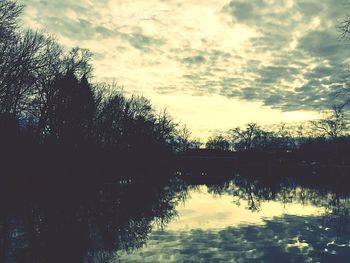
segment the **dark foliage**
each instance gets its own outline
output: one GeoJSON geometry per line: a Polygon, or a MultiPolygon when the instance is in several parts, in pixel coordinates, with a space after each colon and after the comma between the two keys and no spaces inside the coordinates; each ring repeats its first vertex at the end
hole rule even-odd
{"type": "Polygon", "coordinates": [[[128,97],[116,86],[91,82],[92,68],[90,61],[91,55],[88,50],[74,48],[68,53],[58,45],[54,39],[37,32],[21,30],[17,20],[23,8],[11,0],[5,0],[0,3],[0,142],[0,154],[2,158],[4,175],[10,177],[17,173],[25,172],[27,174],[52,173],[52,167],[58,167],[63,171],[98,169],[114,173],[114,168],[122,169],[137,161],[141,166],[156,160],[165,164],[173,152],[184,150],[189,143],[189,136],[178,129],[178,125],[165,110],[157,114],[150,101],[144,97],[135,95],[128,97]],[[18,167],[18,163],[25,164],[18,167]]]}

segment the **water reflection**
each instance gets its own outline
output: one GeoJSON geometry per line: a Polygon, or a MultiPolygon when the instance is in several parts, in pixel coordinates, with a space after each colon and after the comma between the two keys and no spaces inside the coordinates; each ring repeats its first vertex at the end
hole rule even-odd
{"type": "Polygon", "coordinates": [[[239,197],[228,194],[220,193],[212,194],[212,188],[204,185],[193,188],[192,186],[185,204],[177,206],[178,216],[165,229],[176,231],[198,229],[207,230],[222,229],[228,227],[235,227],[252,224],[260,225],[264,224],[266,219],[283,216],[284,214],[305,216],[314,215],[320,215],[324,213],[323,208],[307,204],[291,203],[284,204],[278,201],[261,202],[259,211],[250,209],[251,205],[248,201],[243,200],[239,197]]]}
{"type": "Polygon", "coordinates": [[[6,201],[2,201],[0,228],[1,256],[0,262],[172,262],[301,262],[346,262],[350,254],[350,203],[349,194],[342,185],[314,184],[300,180],[292,180],[285,177],[273,180],[248,176],[237,175],[229,179],[207,179],[191,177],[184,180],[173,177],[167,180],[149,182],[123,181],[86,187],[78,186],[40,194],[22,196],[8,206],[6,201]]]}
{"type": "Polygon", "coordinates": [[[293,262],[347,262],[350,252],[350,220],[349,216],[350,206],[349,194],[340,183],[339,188],[334,184],[320,185],[318,181],[313,182],[292,180],[285,177],[270,179],[239,175],[230,180],[225,179],[202,177],[187,177],[189,193],[185,203],[177,206],[178,216],[166,227],[165,231],[153,231],[150,235],[147,246],[132,254],[122,253],[118,255],[121,262],[293,262]]]}
{"type": "Polygon", "coordinates": [[[8,207],[1,216],[1,262],[109,262],[118,250],[132,251],[141,247],[145,242],[154,225],[164,227],[176,214],[175,206],[186,197],[187,190],[184,184],[178,180],[173,179],[167,182],[117,183],[105,184],[87,189],[77,188],[75,192],[68,193],[63,190],[60,195],[52,194],[26,200],[26,206],[8,207]]]}
{"type": "Polygon", "coordinates": [[[237,227],[229,227],[218,230],[213,230],[193,229],[189,231],[181,231],[177,232],[167,231],[153,233],[148,243],[147,247],[136,253],[130,255],[124,254],[120,262],[348,262],[349,252],[349,237],[341,237],[332,230],[324,226],[323,217],[304,216],[298,216],[284,215],[280,217],[264,220],[264,224],[260,225],[245,225],[237,227]]]}

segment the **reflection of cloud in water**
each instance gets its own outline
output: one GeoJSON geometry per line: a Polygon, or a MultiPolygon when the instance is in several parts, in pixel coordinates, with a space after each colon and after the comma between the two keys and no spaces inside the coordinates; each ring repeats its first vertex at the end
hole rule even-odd
{"type": "Polygon", "coordinates": [[[265,219],[285,215],[283,214],[304,216],[311,215],[320,215],[325,209],[310,205],[303,205],[299,203],[290,203],[284,204],[278,201],[262,202],[260,212],[253,212],[247,209],[247,201],[240,201],[240,205],[237,205],[234,201],[233,197],[227,194],[219,196],[208,194],[208,190],[206,186],[202,186],[196,191],[192,191],[190,196],[186,201],[184,205],[180,204],[177,209],[179,217],[168,225],[166,229],[172,231],[186,229],[220,229],[231,226],[237,226],[243,224],[263,224],[265,219]]]}
{"type": "Polygon", "coordinates": [[[195,229],[188,231],[156,231],[152,233],[146,247],[135,253],[130,255],[122,254],[120,258],[122,262],[253,262],[348,262],[350,250],[349,235],[337,236],[335,229],[326,226],[322,217],[312,216],[283,215],[283,216],[263,220],[264,224],[260,225],[242,225],[238,227],[229,227],[219,230],[211,230],[195,229]]]}

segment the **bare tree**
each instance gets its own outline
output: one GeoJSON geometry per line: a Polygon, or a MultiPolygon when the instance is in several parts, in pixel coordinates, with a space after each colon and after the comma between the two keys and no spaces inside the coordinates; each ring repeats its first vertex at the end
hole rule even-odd
{"type": "Polygon", "coordinates": [[[17,30],[18,24],[18,18],[22,12],[23,8],[23,6],[18,4],[16,1],[8,0],[2,0],[0,3],[0,42],[7,42],[11,40],[14,36],[15,31],[17,30]]]}
{"type": "Polygon", "coordinates": [[[240,127],[235,128],[229,131],[232,137],[233,145],[236,150],[249,150],[255,148],[260,144],[261,144],[264,137],[265,133],[260,127],[257,123],[248,123],[245,129],[241,129],[240,127]]]}
{"type": "Polygon", "coordinates": [[[159,112],[157,116],[156,115],[155,128],[156,136],[158,141],[161,142],[165,143],[172,144],[174,143],[177,124],[174,121],[168,112],[167,109],[162,110],[164,111],[159,112]]]}
{"type": "Polygon", "coordinates": [[[186,152],[191,146],[191,142],[190,139],[191,133],[187,127],[185,126],[187,125],[183,125],[179,130],[178,128],[177,134],[178,140],[177,138],[178,144],[178,151],[182,152],[186,152]]]}
{"type": "Polygon", "coordinates": [[[68,54],[64,57],[63,62],[64,67],[65,65],[65,70],[73,72],[78,78],[82,78],[84,76],[90,78],[92,74],[92,70],[93,70],[91,63],[92,54],[88,49],[78,48],[80,47],[76,47],[72,49],[71,49],[68,54]]]}
{"type": "Polygon", "coordinates": [[[331,139],[335,139],[339,137],[344,135],[347,131],[349,126],[348,119],[347,117],[344,109],[345,105],[341,104],[342,105],[333,105],[331,110],[324,112],[324,117],[319,120],[315,121],[311,121],[311,123],[315,131],[323,136],[330,137],[331,139]]]}
{"type": "Polygon", "coordinates": [[[23,7],[15,1],[5,0],[0,3],[0,114],[9,114],[18,115],[23,113],[23,111],[34,113],[33,101],[41,101],[37,97],[43,94],[42,89],[48,86],[44,81],[49,75],[51,79],[56,76],[51,69],[57,66],[58,57],[61,56],[62,51],[52,37],[47,37],[40,33],[31,31],[22,32],[17,30],[18,24],[18,17],[21,13],[23,7]]]}
{"type": "Polygon", "coordinates": [[[222,135],[216,135],[214,136],[209,138],[206,144],[206,148],[209,149],[214,149],[218,150],[229,151],[230,149],[230,143],[228,139],[227,139],[222,135]]]}

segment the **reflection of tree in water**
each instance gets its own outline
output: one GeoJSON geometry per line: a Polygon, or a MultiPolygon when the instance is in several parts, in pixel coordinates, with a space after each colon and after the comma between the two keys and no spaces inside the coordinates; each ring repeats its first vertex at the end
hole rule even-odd
{"type": "MultiPolygon", "coordinates": [[[[153,227],[157,224],[161,229],[176,216],[176,205],[186,199],[188,190],[199,188],[197,184],[189,187],[182,180],[173,179],[169,181],[136,183],[130,182],[105,184],[84,190],[77,186],[71,191],[59,190],[60,194],[43,194],[46,199],[38,201],[41,196],[26,200],[26,206],[3,209],[0,218],[1,262],[107,262],[118,259],[122,251],[132,252],[145,244],[153,227]]],[[[277,180],[265,180],[248,177],[238,176],[233,179],[208,184],[208,192],[217,195],[230,194],[238,204],[242,200],[247,201],[248,209],[255,211],[261,210],[261,203],[270,200],[279,201],[285,204],[291,202],[303,204],[312,204],[326,208],[326,217],[283,217],[266,222],[266,227],[253,226],[228,229],[219,232],[220,242],[212,244],[205,232],[191,233],[186,239],[183,233],[167,241],[166,232],[159,232],[159,239],[148,242],[148,247],[161,247],[169,241],[169,251],[176,248],[170,246],[175,241],[182,246],[207,246],[202,248],[196,247],[193,251],[211,249],[222,251],[223,255],[208,251],[208,259],[233,257],[231,252],[243,245],[245,251],[254,250],[259,255],[266,259],[277,253],[282,258],[295,249],[294,260],[305,259],[305,255],[312,256],[309,246],[315,249],[327,249],[331,252],[343,253],[345,243],[333,231],[341,231],[346,235],[350,233],[349,214],[350,204],[347,192],[338,192],[325,188],[309,186],[305,188],[300,184],[287,179],[277,180]],[[254,244],[258,240],[264,240],[265,244],[254,244]],[[266,241],[272,239],[271,246],[266,246],[266,241]]],[[[239,257],[248,260],[255,255],[247,253],[239,257]]],[[[324,258],[324,255],[315,254],[317,258],[324,258]]],[[[210,238],[218,234],[210,233],[210,238]]],[[[182,256],[189,252],[184,251],[182,256]]]]}
{"type": "Polygon", "coordinates": [[[154,224],[165,225],[176,215],[175,206],[186,197],[187,189],[181,181],[173,179],[169,182],[159,183],[144,183],[110,184],[97,187],[85,193],[80,189],[76,189],[80,194],[68,195],[63,194],[58,198],[54,197],[34,203],[29,201],[28,206],[1,214],[0,232],[2,262],[106,262],[108,258],[115,257],[116,251],[121,250],[131,251],[141,247],[145,242],[154,224]]]}
{"type": "MultiPolygon", "coordinates": [[[[348,262],[350,250],[350,221],[349,217],[350,203],[348,192],[338,192],[331,188],[317,186],[304,188],[302,184],[285,178],[271,182],[247,177],[237,177],[230,180],[217,181],[207,184],[209,193],[216,195],[231,195],[236,201],[243,200],[248,203],[248,209],[258,211],[262,202],[269,201],[278,201],[284,204],[295,203],[324,207],[326,212],[324,216],[309,216],[285,215],[264,220],[263,224],[253,225],[240,225],[236,227],[229,227],[219,230],[194,229],[189,231],[157,231],[153,232],[146,248],[130,255],[121,254],[121,262],[348,262]]],[[[193,191],[202,189],[195,184],[188,187],[193,191]]]]}
{"type": "Polygon", "coordinates": [[[253,211],[257,211],[260,209],[261,201],[275,199],[275,192],[273,188],[264,186],[260,181],[253,179],[239,176],[232,180],[227,181],[219,185],[219,184],[210,185],[208,189],[209,192],[215,194],[219,195],[226,194],[233,196],[236,204],[240,205],[242,200],[247,201],[248,205],[248,209],[253,211]]]}
{"type": "Polygon", "coordinates": [[[258,179],[247,176],[236,176],[235,178],[220,183],[210,184],[208,186],[208,192],[217,195],[230,195],[233,197],[236,204],[240,205],[242,200],[247,202],[247,208],[252,211],[259,211],[261,207],[261,202],[272,201],[279,201],[285,205],[288,203],[298,203],[304,205],[312,205],[325,208],[327,219],[336,224],[336,228],[342,231],[350,225],[350,207],[349,192],[338,191],[333,187],[330,189],[325,186],[321,187],[318,185],[313,186],[308,183],[308,187],[303,187],[303,183],[298,183],[287,178],[281,178],[278,180],[270,180],[258,179]]]}

